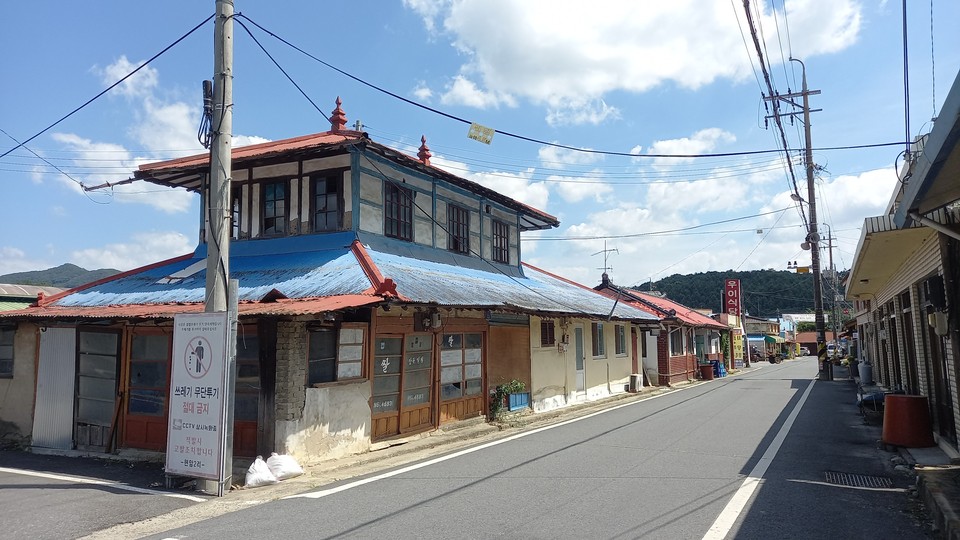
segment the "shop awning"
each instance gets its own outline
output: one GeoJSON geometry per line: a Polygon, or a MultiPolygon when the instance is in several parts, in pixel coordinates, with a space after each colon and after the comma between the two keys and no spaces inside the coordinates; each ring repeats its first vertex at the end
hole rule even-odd
{"type": "Polygon", "coordinates": [[[779,336],[764,335],[764,342],[774,344],[779,343],[784,343],[785,339],[779,336]]]}

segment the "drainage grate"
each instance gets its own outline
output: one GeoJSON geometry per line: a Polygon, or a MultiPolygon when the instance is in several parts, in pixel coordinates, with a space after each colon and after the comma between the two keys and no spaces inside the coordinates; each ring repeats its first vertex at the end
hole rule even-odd
{"type": "Polygon", "coordinates": [[[827,482],[832,484],[845,486],[875,488],[891,488],[893,484],[892,480],[887,477],[881,477],[831,471],[825,473],[827,482]]]}

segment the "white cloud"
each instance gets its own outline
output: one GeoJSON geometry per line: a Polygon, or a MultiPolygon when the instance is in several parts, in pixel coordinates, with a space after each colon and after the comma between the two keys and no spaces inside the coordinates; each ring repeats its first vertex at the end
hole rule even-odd
{"type": "Polygon", "coordinates": [[[557,192],[567,203],[577,203],[589,197],[593,197],[596,202],[603,202],[604,196],[613,192],[613,188],[610,184],[596,183],[598,181],[603,181],[603,176],[598,171],[594,171],[598,174],[592,174],[587,179],[570,176],[562,176],[552,175],[548,177],[548,181],[555,182],[557,192]]]}
{"type": "MultiPolygon", "coordinates": [[[[63,133],[55,133],[50,136],[69,149],[78,153],[78,164],[87,167],[98,167],[115,168],[116,172],[90,174],[82,177],[72,176],[81,181],[88,187],[98,186],[107,183],[116,183],[131,177],[132,171],[148,160],[133,157],[128,150],[117,144],[91,141],[75,134],[63,133]]],[[[111,195],[116,202],[145,204],[167,213],[181,213],[190,210],[194,195],[183,190],[175,189],[165,189],[139,181],[138,183],[118,185],[89,193],[88,196],[102,202],[108,201],[111,195]]],[[[78,193],[82,192],[80,186],[73,181],[61,175],[57,177],[68,187],[78,193]]]]}
{"type": "Polygon", "coordinates": [[[0,246],[0,275],[49,268],[55,266],[47,261],[33,259],[29,259],[24,251],[20,249],[8,246],[0,246]]]}
{"type": "Polygon", "coordinates": [[[259,144],[269,142],[272,140],[258,136],[238,135],[234,135],[232,139],[232,144],[234,148],[238,147],[259,144]]]}
{"type": "MultiPolygon", "coordinates": [[[[639,93],[667,83],[694,90],[721,78],[743,81],[752,78],[752,49],[745,49],[740,27],[747,28],[742,6],[725,0],[701,1],[684,0],[666,3],[609,0],[601,6],[585,7],[580,0],[547,0],[518,2],[511,0],[404,0],[404,5],[421,16],[428,31],[433,32],[441,25],[465,60],[456,74],[450,74],[452,81],[445,103],[455,103],[484,108],[494,106],[507,96],[546,105],[551,123],[601,122],[615,117],[616,108],[604,104],[587,114],[574,114],[583,110],[575,104],[598,103],[605,95],[618,91],[639,93]]],[[[862,5],[856,0],[792,0],[787,2],[793,53],[804,58],[840,51],[854,43],[859,33],[862,5]]],[[[766,2],[753,3],[765,10],[754,18],[758,26],[771,30],[783,26],[782,13],[775,16],[766,2]]],[[[773,30],[765,33],[769,50],[777,50],[779,37],[773,30]]],[[[770,59],[775,66],[781,60],[772,54],[770,59]]]]}
{"type": "Polygon", "coordinates": [[[435,153],[431,159],[431,165],[439,168],[458,176],[472,181],[506,195],[516,200],[540,210],[547,211],[549,199],[549,190],[545,182],[533,182],[532,175],[535,169],[531,168],[518,172],[477,172],[471,171],[465,163],[454,161],[435,153]]]}
{"type": "MultiPolygon", "coordinates": [[[[157,70],[149,66],[146,66],[111,91],[128,98],[140,97],[151,94],[158,85],[159,77],[157,70]]],[[[94,67],[93,71],[99,75],[104,85],[109,86],[126,76],[139,66],[143,62],[133,63],[128,60],[124,54],[114,63],[109,65],[104,68],[94,67]]]]}
{"type": "Polygon", "coordinates": [[[515,99],[504,93],[487,91],[483,90],[472,81],[461,75],[457,75],[447,87],[446,91],[441,97],[441,103],[445,105],[463,105],[481,109],[496,108],[503,104],[510,106],[516,106],[515,99]]]}
{"type": "MultiPolygon", "coordinates": [[[[736,141],[736,137],[731,133],[718,128],[707,128],[698,131],[691,136],[682,138],[656,141],[648,148],[647,154],[662,155],[691,155],[711,153],[722,144],[731,144],[736,141]]],[[[655,158],[654,165],[658,167],[665,168],[681,163],[690,161],[695,158],[655,158]]]]}
{"type": "Polygon", "coordinates": [[[552,126],[575,125],[589,124],[594,125],[599,125],[609,120],[615,120],[621,117],[619,109],[609,105],[601,99],[590,102],[575,100],[565,100],[552,107],[548,108],[547,115],[545,119],[548,125],[552,126]]]}
{"type": "Polygon", "coordinates": [[[173,232],[134,233],[129,243],[116,243],[97,248],[90,248],[71,252],[71,262],[87,269],[112,268],[124,271],[188,253],[193,251],[195,245],[184,234],[173,232]]]}
{"type": "Polygon", "coordinates": [[[424,81],[420,81],[414,89],[413,89],[412,93],[419,101],[429,102],[433,96],[433,91],[428,87],[424,81]]]}
{"type": "MultiPolygon", "coordinates": [[[[555,146],[542,146],[538,151],[538,156],[541,163],[544,167],[562,168],[566,165],[578,165],[591,164],[603,160],[603,155],[601,154],[568,149],[555,146]]],[[[593,150],[589,148],[583,148],[583,150],[593,150]]]]}

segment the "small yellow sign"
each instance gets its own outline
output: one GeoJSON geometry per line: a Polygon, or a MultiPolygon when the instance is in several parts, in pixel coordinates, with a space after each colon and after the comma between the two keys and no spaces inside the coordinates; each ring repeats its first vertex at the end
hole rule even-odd
{"type": "Polygon", "coordinates": [[[809,273],[810,269],[809,267],[797,267],[796,270],[797,273],[809,273]]]}
{"type": "Polygon", "coordinates": [[[472,123],[468,133],[468,138],[490,145],[495,131],[495,130],[476,123],[472,123]]]}

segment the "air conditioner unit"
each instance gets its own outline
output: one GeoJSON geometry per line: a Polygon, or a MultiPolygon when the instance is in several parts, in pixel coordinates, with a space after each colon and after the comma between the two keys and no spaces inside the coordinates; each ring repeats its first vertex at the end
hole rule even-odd
{"type": "Polygon", "coordinates": [[[628,391],[632,393],[639,393],[643,385],[642,378],[642,374],[636,373],[638,374],[631,374],[629,377],[629,382],[628,391]]]}

